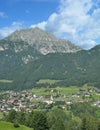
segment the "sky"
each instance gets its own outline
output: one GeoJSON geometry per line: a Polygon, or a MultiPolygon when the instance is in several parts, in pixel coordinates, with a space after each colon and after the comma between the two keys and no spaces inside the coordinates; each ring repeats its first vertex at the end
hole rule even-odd
{"type": "Polygon", "coordinates": [[[0,0],[0,39],[4,38],[9,35],[16,30],[19,30],[23,28],[31,28],[38,27],[44,30],[46,30],[54,34],[56,37],[68,40],[75,44],[84,48],[85,49],[89,49],[95,46],[96,45],[100,44],[100,0],[0,0]]]}

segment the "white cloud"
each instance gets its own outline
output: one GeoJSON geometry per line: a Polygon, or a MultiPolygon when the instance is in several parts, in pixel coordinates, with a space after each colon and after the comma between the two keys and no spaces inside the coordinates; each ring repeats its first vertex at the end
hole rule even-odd
{"type": "Polygon", "coordinates": [[[95,0],[97,1],[95,2],[92,0],[60,0],[60,4],[58,12],[55,12],[49,17],[47,21],[43,22],[33,25],[30,26],[33,27],[37,26],[41,28],[49,31],[55,34],[56,34],[56,36],[61,38],[65,38],[71,41],[76,44],[84,47],[85,48],[90,48],[97,44],[98,40],[100,42],[100,6],[98,6],[99,0],[95,0]]]}
{"type": "Polygon", "coordinates": [[[82,47],[88,49],[96,45],[96,42],[95,41],[90,39],[85,39],[87,40],[81,41],[81,45],[84,46],[82,47]]]}
{"type": "Polygon", "coordinates": [[[38,27],[44,30],[45,30],[45,26],[47,23],[48,22],[44,21],[43,22],[36,24],[30,26],[30,28],[38,27]]]}
{"type": "Polygon", "coordinates": [[[1,38],[5,37],[9,35],[16,30],[18,30],[22,28],[23,26],[23,22],[14,22],[10,25],[12,26],[1,28],[0,31],[0,38],[1,38]]]}

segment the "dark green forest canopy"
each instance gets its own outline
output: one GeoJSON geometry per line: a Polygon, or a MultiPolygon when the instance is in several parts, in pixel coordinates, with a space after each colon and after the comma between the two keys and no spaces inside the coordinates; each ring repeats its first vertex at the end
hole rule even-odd
{"type": "Polygon", "coordinates": [[[59,53],[48,54],[44,56],[43,56],[37,60],[34,61],[22,66],[10,73],[1,75],[1,78],[4,78],[4,75],[8,80],[9,78],[14,81],[10,84],[4,83],[0,83],[0,89],[25,89],[35,87],[40,87],[44,85],[44,87],[50,86],[48,87],[63,86],[70,86],[74,85],[81,86],[84,84],[87,84],[92,85],[96,87],[99,87],[100,85],[100,45],[99,45],[87,51],[83,50],[76,53],[67,53],[69,54],[59,53]],[[52,85],[48,84],[37,84],[35,83],[41,79],[49,79],[60,80],[60,81],[52,85]]]}

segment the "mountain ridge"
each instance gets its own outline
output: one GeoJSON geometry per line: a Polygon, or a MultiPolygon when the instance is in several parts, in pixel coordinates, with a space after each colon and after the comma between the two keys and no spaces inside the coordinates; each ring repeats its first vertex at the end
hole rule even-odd
{"type": "Polygon", "coordinates": [[[62,39],[58,39],[52,34],[48,32],[43,30],[36,27],[37,28],[23,29],[22,29],[18,31],[16,31],[9,36],[4,39],[7,40],[12,41],[14,42],[20,40],[25,42],[32,47],[35,46],[35,47],[40,53],[44,55],[50,53],[61,52],[63,53],[76,52],[82,49],[81,47],[76,46],[69,41],[62,39]]]}
{"type": "Polygon", "coordinates": [[[81,48],[77,46],[76,46],[69,42],[65,40],[61,40],[57,39],[54,35],[46,31],[42,30],[38,28],[34,28],[30,29],[22,29],[18,31],[13,32],[11,35],[1,40],[0,41],[0,61],[2,61],[0,65],[0,73],[7,73],[12,72],[16,69],[23,65],[28,63],[34,61],[39,58],[43,55],[45,55],[49,53],[56,53],[61,52],[63,53],[76,52],[80,50],[81,50],[81,48]]]}
{"type": "Polygon", "coordinates": [[[100,81],[99,79],[100,75],[100,50],[99,52],[100,46],[96,46],[90,50],[83,50],[76,53],[53,53],[45,55],[38,59],[33,62],[27,63],[29,64],[24,65],[11,74],[11,77],[13,81],[13,83],[9,85],[5,88],[2,83],[3,89],[11,89],[18,90],[27,89],[35,87],[53,87],[60,86],[64,87],[73,86],[81,86],[85,84],[92,86],[98,87],[99,89],[100,81]],[[36,83],[40,80],[43,79],[57,80],[60,81],[52,85],[48,84],[38,84],[36,83]]]}
{"type": "MultiPolygon", "coordinates": [[[[25,30],[23,30],[15,32],[13,34],[6,38],[1,40],[0,43],[0,62],[1,60],[0,69],[0,79],[7,79],[7,80],[11,79],[13,82],[7,86],[7,84],[1,83],[0,84],[0,89],[17,89],[17,90],[35,87],[38,86],[36,82],[41,79],[55,79],[60,80],[60,82],[54,85],[63,85],[65,86],[76,85],[80,86],[87,83],[95,86],[99,87],[100,81],[99,82],[100,73],[99,75],[100,65],[100,45],[96,46],[93,48],[89,50],[83,50],[79,47],[75,46],[69,42],[64,40],[60,40],[61,42],[59,43],[59,39],[57,40],[55,36],[52,35],[37,28],[36,28],[35,33],[37,37],[39,36],[37,32],[41,32],[39,33],[43,36],[40,36],[45,39],[46,38],[45,42],[41,42],[41,41],[33,43],[32,44],[28,43],[26,35],[27,35],[27,29],[24,35],[23,32],[25,30]],[[51,49],[47,46],[52,46],[50,45],[54,44],[53,49],[55,50],[49,50],[48,52],[48,48],[51,49]],[[47,52],[43,53],[41,53],[40,49],[42,48],[43,50],[44,46],[47,52]],[[50,37],[51,41],[47,42],[48,41],[46,37],[45,36],[45,32],[46,33],[48,38],[48,34],[50,37]],[[24,38],[19,34],[22,33],[25,39],[25,41],[22,40],[21,37],[24,38]],[[52,39],[56,41],[58,42],[52,43],[52,39]],[[76,51],[68,51],[70,49],[74,50],[76,51]],[[41,31],[44,32],[42,35],[41,31]],[[66,50],[65,48],[65,43],[66,44],[66,50]],[[67,52],[66,51],[68,48],[67,52]]],[[[33,35],[28,35],[29,39],[32,38],[34,39],[33,35]]],[[[39,38],[34,37],[38,40],[39,40],[39,38]]],[[[28,31],[29,31],[30,34],[30,28],[28,31]]],[[[31,30],[34,32],[34,29],[31,30]]]]}

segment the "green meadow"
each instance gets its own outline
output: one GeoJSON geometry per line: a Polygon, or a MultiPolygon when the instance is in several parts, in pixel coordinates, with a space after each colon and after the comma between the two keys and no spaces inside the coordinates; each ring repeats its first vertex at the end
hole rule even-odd
{"type": "Polygon", "coordinates": [[[0,130],[34,130],[32,129],[22,125],[19,126],[21,127],[15,128],[12,123],[9,123],[4,121],[0,121],[0,130]]]}
{"type": "Polygon", "coordinates": [[[51,85],[60,81],[62,80],[56,80],[46,79],[42,79],[38,81],[37,84],[46,84],[47,83],[51,85]]]}
{"type": "Polygon", "coordinates": [[[1,111],[0,113],[0,119],[4,118],[3,117],[3,113],[1,111]]]}
{"type": "Polygon", "coordinates": [[[10,80],[2,79],[1,81],[0,79],[0,83],[12,83],[14,81],[10,80]]]}
{"type": "MultiPolygon", "coordinates": [[[[79,87],[69,87],[65,88],[65,87],[60,88],[62,87],[59,87],[55,88],[45,88],[33,89],[33,94],[42,95],[51,95],[51,90],[56,90],[57,93],[57,91],[61,94],[71,94],[75,93],[79,91],[79,87]]],[[[54,92],[55,94],[55,91],[54,92]]]]}
{"type": "MultiPolygon", "coordinates": [[[[51,96],[51,92],[52,88],[54,91],[55,89],[57,93],[57,91],[61,94],[72,94],[78,92],[79,92],[80,88],[81,90],[85,90],[89,88],[93,88],[93,86],[89,86],[85,85],[81,87],[74,86],[66,87],[61,86],[63,87],[50,88],[46,88],[42,87],[37,89],[33,89],[33,94],[44,95],[49,95],[50,94],[51,96]]],[[[44,84],[48,82],[48,83],[52,83],[53,84],[55,82],[60,82],[56,80],[40,80],[39,79],[38,84],[40,83],[44,83],[44,84]]]]}

